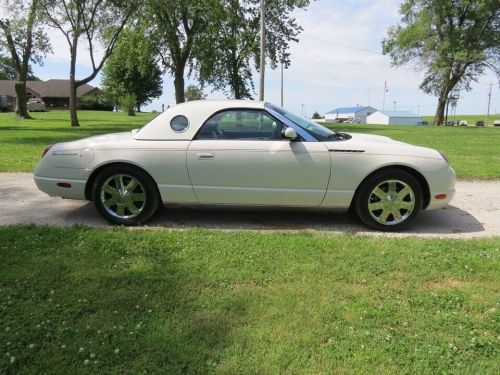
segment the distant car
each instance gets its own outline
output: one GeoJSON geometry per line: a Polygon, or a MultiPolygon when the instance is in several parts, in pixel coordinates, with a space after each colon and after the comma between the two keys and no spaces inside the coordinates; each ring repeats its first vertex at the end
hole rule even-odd
{"type": "Polygon", "coordinates": [[[455,120],[449,120],[446,124],[446,126],[458,126],[459,124],[459,122],[455,120]]]}
{"type": "Polygon", "coordinates": [[[494,123],[495,128],[496,127],[500,127],[500,120],[495,120],[494,123]]]}
{"type": "Polygon", "coordinates": [[[42,99],[37,98],[33,98],[28,100],[27,105],[28,110],[32,112],[39,111],[43,112],[44,110],[45,112],[46,108],[45,104],[42,99]]]}
{"type": "Polygon", "coordinates": [[[350,206],[367,226],[380,230],[398,230],[410,223],[421,209],[437,209],[445,206],[454,196],[455,174],[444,154],[429,148],[415,146],[376,135],[336,132],[269,103],[237,100],[201,100],[177,105],[167,110],[140,129],[115,134],[101,135],[47,147],[34,173],[35,182],[40,190],[52,196],[93,201],[99,213],[112,223],[130,225],[145,223],[162,203],[221,204],[256,206],[320,207],[347,210],[350,206]]]}
{"type": "Polygon", "coordinates": [[[9,95],[0,95],[0,112],[14,111],[15,107],[15,98],[9,95]]]}
{"type": "Polygon", "coordinates": [[[485,122],[481,120],[480,120],[476,122],[476,126],[479,127],[483,127],[485,126],[485,122]]]}
{"type": "Polygon", "coordinates": [[[468,122],[465,120],[460,120],[459,125],[460,126],[468,126],[468,122]]]}
{"type": "Polygon", "coordinates": [[[424,126],[428,126],[429,124],[429,122],[424,120],[425,121],[420,121],[416,124],[419,125],[424,126]]]}

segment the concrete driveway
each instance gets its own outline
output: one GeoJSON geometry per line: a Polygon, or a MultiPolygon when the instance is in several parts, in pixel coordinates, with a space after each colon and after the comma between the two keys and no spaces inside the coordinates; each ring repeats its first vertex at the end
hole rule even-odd
{"type": "MultiPolygon", "coordinates": [[[[148,223],[148,227],[156,227],[182,229],[191,228],[216,228],[226,230],[254,230],[263,231],[290,230],[297,231],[308,230],[324,232],[351,232],[374,235],[387,235],[378,232],[368,231],[353,215],[333,213],[325,210],[276,209],[260,208],[256,209],[225,207],[167,206],[148,223]]],[[[463,238],[487,236],[500,236],[500,181],[462,181],[457,183],[457,193],[450,206],[439,210],[422,212],[409,229],[405,233],[387,234],[393,236],[450,237],[463,238]]],[[[64,200],[59,198],[52,198],[37,190],[31,173],[0,173],[0,225],[19,224],[30,224],[60,226],[70,226],[76,224],[94,226],[109,226],[107,222],[98,215],[92,202],[64,200]]]]}

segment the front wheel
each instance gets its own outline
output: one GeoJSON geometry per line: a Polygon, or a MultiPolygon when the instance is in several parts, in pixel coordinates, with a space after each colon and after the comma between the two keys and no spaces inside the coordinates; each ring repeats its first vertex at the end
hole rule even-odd
{"type": "Polygon", "coordinates": [[[399,170],[386,170],[375,174],[367,179],[360,188],[356,197],[355,204],[355,210],[361,221],[371,228],[386,231],[396,231],[405,228],[416,216],[422,207],[422,189],[419,183],[413,176],[406,172],[399,170]]]}
{"type": "Polygon", "coordinates": [[[112,223],[126,225],[138,225],[146,222],[154,213],[157,209],[160,201],[154,181],[144,172],[137,168],[125,166],[107,168],[96,178],[93,189],[92,197],[95,205],[99,213],[112,223]]]}

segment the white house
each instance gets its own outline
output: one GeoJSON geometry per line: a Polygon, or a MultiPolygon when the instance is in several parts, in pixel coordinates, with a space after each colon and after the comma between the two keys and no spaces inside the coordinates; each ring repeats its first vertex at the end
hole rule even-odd
{"type": "Polygon", "coordinates": [[[347,107],[337,108],[330,111],[325,114],[325,122],[347,122],[366,123],[368,116],[376,111],[376,109],[372,107],[368,106],[359,106],[355,107],[347,107]]]}
{"type": "Polygon", "coordinates": [[[367,118],[367,123],[370,124],[395,125],[416,125],[423,120],[419,116],[409,111],[387,111],[377,111],[371,114],[367,118]]]}

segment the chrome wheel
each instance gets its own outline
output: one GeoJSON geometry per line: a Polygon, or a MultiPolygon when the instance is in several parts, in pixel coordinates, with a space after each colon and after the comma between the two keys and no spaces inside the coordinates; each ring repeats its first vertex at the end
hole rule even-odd
{"type": "Polygon", "coordinates": [[[114,217],[122,219],[128,219],[136,217],[143,211],[146,203],[146,192],[140,181],[136,178],[126,174],[117,174],[108,178],[101,187],[100,196],[101,203],[107,212],[114,217]]]}
{"type": "Polygon", "coordinates": [[[368,211],[374,220],[381,224],[390,226],[399,224],[405,221],[411,215],[415,208],[415,194],[412,188],[406,183],[400,180],[393,179],[384,181],[378,184],[371,192],[368,199],[368,211]]]}

